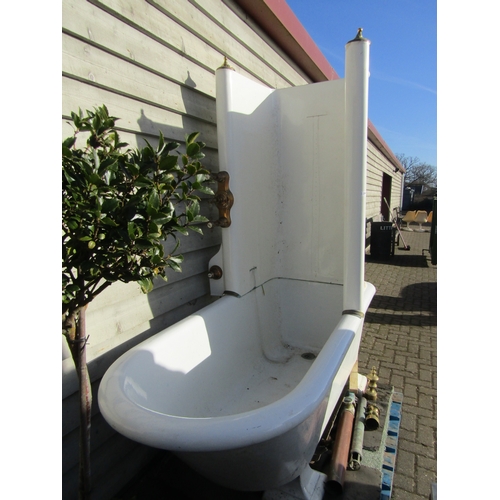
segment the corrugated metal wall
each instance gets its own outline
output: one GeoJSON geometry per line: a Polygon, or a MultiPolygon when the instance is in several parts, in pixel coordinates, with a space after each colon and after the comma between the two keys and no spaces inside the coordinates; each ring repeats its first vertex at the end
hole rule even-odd
{"type": "MultiPolygon", "coordinates": [[[[186,133],[201,131],[200,139],[207,143],[205,164],[214,171],[218,171],[215,99],[215,71],[223,62],[225,56],[237,71],[270,87],[279,88],[309,83],[308,77],[230,0],[63,0],[62,69],[62,138],[72,135],[72,127],[67,124],[71,111],[84,110],[105,104],[111,114],[120,118],[117,124],[122,138],[132,146],[142,146],[144,137],[154,144],[160,129],[167,139],[182,142],[186,133]]],[[[97,406],[97,388],[102,375],[117,357],[134,345],[210,303],[207,273],[209,259],[218,250],[221,229],[215,228],[200,236],[194,233],[182,239],[180,250],[184,254],[183,273],[170,273],[168,284],[160,280],[149,295],[142,294],[138,285],[117,283],[112,285],[88,307],[87,318],[89,339],[88,356],[94,398],[92,428],[92,472],[95,500],[111,498],[156,452],[152,449],[135,443],[115,433],[102,419],[97,406]]],[[[63,472],[63,499],[77,498],[78,466],[78,406],[77,379],[68,349],[63,340],[63,472]]],[[[394,169],[386,157],[370,143],[368,154],[369,167],[367,216],[372,217],[379,212],[382,171],[391,173],[394,169]]],[[[210,218],[216,218],[216,209],[204,200],[202,211],[210,218]]],[[[396,181],[393,185],[395,201],[399,187],[396,181]]]]}

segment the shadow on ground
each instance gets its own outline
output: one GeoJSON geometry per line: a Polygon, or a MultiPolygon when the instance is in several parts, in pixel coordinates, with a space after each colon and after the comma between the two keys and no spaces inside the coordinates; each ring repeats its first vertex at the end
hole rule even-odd
{"type": "MultiPolygon", "coordinates": [[[[424,255],[420,255],[410,254],[406,255],[402,254],[398,254],[387,258],[376,258],[370,255],[366,255],[366,262],[371,262],[379,264],[385,264],[389,266],[414,267],[421,268],[425,268],[429,267],[428,257],[424,255]]],[[[402,247],[397,250],[404,250],[402,247]]]]}
{"type": "Polygon", "coordinates": [[[258,500],[262,498],[263,492],[244,492],[229,490],[210,481],[194,471],[169,452],[159,452],[159,456],[155,459],[144,474],[128,485],[116,496],[111,500],[234,500],[258,500]]]}
{"type": "Polygon", "coordinates": [[[423,282],[409,285],[403,288],[400,296],[396,297],[376,294],[373,298],[364,320],[369,323],[388,324],[403,324],[419,326],[437,326],[437,282],[423,282]]]}

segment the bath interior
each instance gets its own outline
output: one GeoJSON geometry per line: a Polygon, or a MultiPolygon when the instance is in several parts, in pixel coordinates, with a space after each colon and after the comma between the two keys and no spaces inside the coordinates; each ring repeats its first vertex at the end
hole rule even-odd
{"type": "Polygon", "coordinates": [[[240,298],[225,297],[212,314],[205,314],[181,323],[178,328],[167,331],[162,337],[145,344],[140,355],[132,356],[122,371],[127,372],[126,395],[130,400],[153,411],[175,416],[203,418],[237,414],[263,407],[279,400],[297,386],[316,358],[341,316],[342,286],[277,279],[266,283],[253,293],[240,298]],[[223,329],[220,318],[221,313],[224,317],[223,329]]]}

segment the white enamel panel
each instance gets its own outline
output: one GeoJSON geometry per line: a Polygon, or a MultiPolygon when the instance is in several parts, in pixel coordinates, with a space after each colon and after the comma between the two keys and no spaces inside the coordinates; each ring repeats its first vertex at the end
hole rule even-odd
{"type": "MultiPolygon", "coordinates": [[[[344,172],[345,158],[344,110],[345,90],[344,81],[340,80],[276,90],[270,89],[252,81],[227,68],[220,68],[217,72],[218,133],[219,141],[220,169],[230,173],[230,187],[235,200],[231,213],[232,225],[222,231],[222,256],[225,290],[242,295],[273,277],[282,277],[343,283],[344,172]]],[[[221,284],[214,284],[212,293],[220,293],[221,284]]]]}

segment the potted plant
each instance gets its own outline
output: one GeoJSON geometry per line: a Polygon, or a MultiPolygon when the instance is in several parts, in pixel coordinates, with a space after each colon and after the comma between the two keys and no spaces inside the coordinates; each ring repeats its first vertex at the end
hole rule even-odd
{"type": "Polygon", "coordinates": [[[185,152],[179,152],[180,143],[166,142],[160,131],[157,148],[148,143],[142,149],[130,149],[127,144],[120,141],[115,125],[117,118],[109,115],[107,107],[103,105],[91,111],[71,113],[75,134],[64,140],[62,146],[62,329],[68,342],[79,378],[80,400],[80,461],[79,498],[90,498],[90,431],[92,396],[86,361],[87,335],[85,325],[85,311],[91,301],[115,281],[137,282],[145,294],[153,289],[153,280],[158,277],[167,280],[166,270],[181,271],[182,255],[176,254],[179,244],[179,239],[173,252],[165,254],[164,243],[168,237],[177,238],[177,233],[186,234],[191,230],[202,233],[199,224],[208,220],[200,214],[200,193],[214,194],[210,187],[210,173],[202,164],[204,143],[197,141],[199,134],[195,132],[185,136],[185,152]]]}

